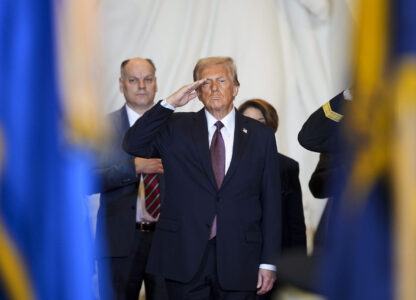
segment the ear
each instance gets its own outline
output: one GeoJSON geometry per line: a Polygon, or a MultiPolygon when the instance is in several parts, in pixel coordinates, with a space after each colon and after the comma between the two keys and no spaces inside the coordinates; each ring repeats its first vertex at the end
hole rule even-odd
{"type": "Polygon", "coordinates": [[[119,81],[119,89],[121,93],[124,93],[124,83],[122,78],[120,76],[119,81]]]}
{"type": "Polygon", "coordinates": [[[155,92],[158,92],[157,79],[157,77],[154,77],[155,83],[155,92]]]}
{"type": "Polygon", "coordinates": [[[233,87],[233,97],[236,97],[237,95],[239,90],[239,86],[235,85],[233,87]]]}

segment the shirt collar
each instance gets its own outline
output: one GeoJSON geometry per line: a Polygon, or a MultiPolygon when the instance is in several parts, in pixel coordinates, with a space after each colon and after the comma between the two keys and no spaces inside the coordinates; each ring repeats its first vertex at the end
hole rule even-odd
{"type": "Polygon", "coordinates": [[[136,112],[132,109],[126,104],[126,106],[125,104],[127,114],[130,127],[142,116],[136,112]]]}
{"type": "MultiPolygon", "coordinates": [[[[233,108],[221,121],[226,129],[232,132],[235,126],[235,116],[236,114],[234,106],[233,108]]],[[[207,124],[208,128],[212,128],[218,120],[213,116],[205,109],[205,113],[207,121],[207,124]]]]}

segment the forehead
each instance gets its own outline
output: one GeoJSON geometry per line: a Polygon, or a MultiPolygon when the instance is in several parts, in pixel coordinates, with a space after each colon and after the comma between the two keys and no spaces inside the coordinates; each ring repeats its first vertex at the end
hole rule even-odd
{"type": "Polygon", "coordinates": [[[249,106],[243,113],[244,115],[260,117],[263,117],[263,113],[258,108],[251,106],[249,106]]]}
{"type": "Polygon", "coordinates": [[[144,76],[153,75],[153,69],[149,62],[145,60],[131,60],[125,65],[124,70],[125,74],[129,76],[144,76]]]}
{"type": "Polygon", "coordinates": [[[212,66],[207,66],[202,69],[200,73],[200,78],[214,78],[223,77],[221,76],[229,77],[231,76],[230,71],[225,65],[210,65],[212,66]]]}

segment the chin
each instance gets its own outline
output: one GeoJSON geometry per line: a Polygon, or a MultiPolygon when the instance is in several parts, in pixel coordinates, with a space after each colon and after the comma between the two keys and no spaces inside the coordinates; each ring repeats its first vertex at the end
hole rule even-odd
{"type": "Polygon", "coordinates": [[[212,108],[219,109],[224,107],[223,101],[219,100],[215,100],[211,101],[210,105],[212,108]]]}
{"type": "Polygon", "coordinates": [[[143,105],[145,105],[149,103],[150,101],[147,97],[145,98],[141,97],[137,99],[136,103],[143,105]]]}

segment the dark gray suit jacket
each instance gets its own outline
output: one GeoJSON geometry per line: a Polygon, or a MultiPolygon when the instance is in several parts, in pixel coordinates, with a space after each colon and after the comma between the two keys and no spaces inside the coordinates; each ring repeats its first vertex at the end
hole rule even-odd
{"type": "MultiPolygon", "coordinates": [[[[97,240],[98,257],[121,257],[126,256],[131,253],[131,249],[133,245],[136,219],[136,208],[140,175],[136,174],[134,160],[134,156],[127,154],[122,148],[122,142],[125,134],[129,127],[129,123],[125,106],[108,116],[113,132],[112,139],[107,148],[100,153],[100,166],[95,171],[101,182],[100,188],[97,192],[101,192],[100,199],[100,205],[97,217],[97,240]]],[[[163,203],[163,176],[159,176],[161,192],[161,200],[163,203]]]]}

